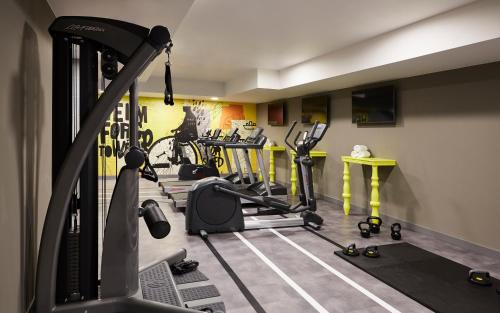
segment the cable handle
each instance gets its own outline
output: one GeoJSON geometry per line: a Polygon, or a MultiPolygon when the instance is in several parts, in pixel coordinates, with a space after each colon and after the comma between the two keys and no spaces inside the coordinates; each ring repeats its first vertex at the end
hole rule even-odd
{"type": "Polygon", "coordinates": [[[170,67],[171,63],[170,61],[170,57],[171,47],[173,46],[172,42],[169,42],[166,49],[167,57],[167,62],[165,62],[165,84],[164,99],[164,103],[167,105],[173,105],[174,103],[173,91],[172,84],[172,79],[170,67]]]}
{"type": "Polygon", "coordinates": [[[144,166],[142,170],[140,170],[142,179],[143,178],[149,180],[153,182],[158,182],[159,178],[154,168],[150,162],[148,153],[144,151],[143,150],[144,158],[144,166]]]}

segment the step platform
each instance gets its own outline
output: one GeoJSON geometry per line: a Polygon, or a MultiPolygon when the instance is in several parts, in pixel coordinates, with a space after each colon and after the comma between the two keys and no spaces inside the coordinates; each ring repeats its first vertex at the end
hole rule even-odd
{"type": "Polygon", "coordinates": [[[168,262],[165,260],[147,267],[139,272],[140,285],[143,298],[147,300],[168,304],[180,307],[185,307],[200,311],[209,308],[215,311],[226,312],[225,307],[220,294],[215,285],[211,284],[208,278],[203,273],[198,270],[189,273],[178,275],[174,275],[171,271],[168,262]]]}

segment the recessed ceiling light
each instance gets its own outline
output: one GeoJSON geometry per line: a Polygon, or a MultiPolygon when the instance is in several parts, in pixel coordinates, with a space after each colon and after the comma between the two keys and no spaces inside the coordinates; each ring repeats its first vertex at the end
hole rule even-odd
{"type": "Polygon", "coordinates": [[[210,99],[213,101],[215,101],[219,100],[219,97],[211,97],[210,99]]]}

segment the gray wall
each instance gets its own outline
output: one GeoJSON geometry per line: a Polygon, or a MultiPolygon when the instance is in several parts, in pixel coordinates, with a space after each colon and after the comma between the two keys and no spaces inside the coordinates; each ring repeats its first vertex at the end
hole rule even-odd
{"type": "MultiPolygon", "coordinates": [[[[473,67],[404,79],[394,82],[399,88],[398,124],[394,127],[375,127],[359,128],[351,122],[351,89],[332,92],[330,111],[330,129],[318,148],[329,152],[326,161],[318,163],[315,177],[317,192],[336,199],[342,199],[342,176],[343,166],[339,156],[350,154],[353,144],[367,144],[375,156],[397,159],[399,165],[392,170],[384,169],[380,170],[381,186],[381,213],[457,238],[500,251],[500,239],[498,232],[500,216],[500,62],[473,67]]],[[[352,204],[365,208],[369,206],[370,169],[351,165],[351,178],[352,204]]],[[[267,125],[267,104],[259,104],[257,114],[257,124],[264,126],[269,137],[281,144],[287,127],[272,127],[267,125]]],[[[282,155],[277,162],[277,181],[288,181],[289,175],[287,155],[282,155]]],[[[288,121],[300,120],[300,98],[288,99],[288,121]]]]}
{"type": "Polygon", "coordinates": [[[0,287],[1,312],[23,312],[32,294],[35,260],[39,235],[50,195],[51,177],[50,173],[51,155],[50,141],[51,117],[51,42],[47,29],[54,16],[45,0],[1,0],[0,5],[0,37],[2,41],[0,49],[0,143],[0,170],[2,178],[0,182],[0,276],[2,280],[0,287]]]}

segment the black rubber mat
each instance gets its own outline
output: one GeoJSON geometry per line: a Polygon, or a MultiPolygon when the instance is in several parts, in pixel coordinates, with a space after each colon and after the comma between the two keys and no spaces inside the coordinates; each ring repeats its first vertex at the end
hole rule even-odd
{"type": "Polygon", "coordinates": [[[487,287],[470,284],[467,279],[470,268],[407,243],[378,246],[381,256],[377,258],[369,258],[362,255],[355,257],[347,256],[336,250],[335,254],[352,264],[435,312],[449,313],[485,313],[500,312],[500,295],[495,291],[500,285],[498,279],[493,279],[493,286],[487,287]]]}
{"type": "Polygon", "coordinates": [[[207,285],[209,286],[196,287],[183,289],[179,290],[179,291],[184,302],[187,302],[202,299],[210,298],[220,296],[220,294],[217,289],[214,285],[207,285]]]}
{"type": "Polygon", "coordinates": [[[190,309],[199,310],[207,309],[207,308],[211,309],[215,312],[216,311],[226,312],[225,306],[224,303],[220,302],[215,302],[217,303],[212,303],[198,306],[190,307],[190,309]]]}
{"type": "Polygon", "coordinates": [[[144,300],[145,299],[158,302],[165,303],[177,306],[181,306],[181,304],[176,293],[176,288],[170,276],[168,265],[169,264],[165,261],[148,268],[140,272],[139,277],[144,300]]]}
{"type": "Polygon", "coordinates": [[[174,279],[177,285],[181,284],[185,284],[195,282],[203,281],[207,281],[208,279],[203,273],[198,270],[196,270],[191,272],[179,275],[174,275],[174,279]]]}

